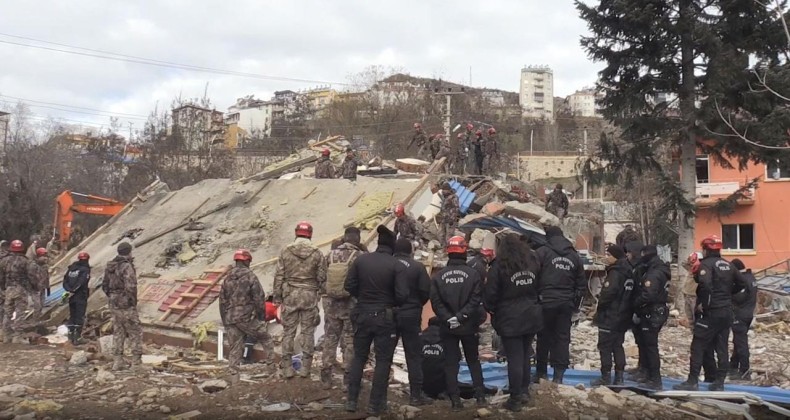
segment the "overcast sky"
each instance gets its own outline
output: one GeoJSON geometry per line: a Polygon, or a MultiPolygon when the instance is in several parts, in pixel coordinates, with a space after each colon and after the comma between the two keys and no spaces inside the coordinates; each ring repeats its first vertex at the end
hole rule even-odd
{"type": "MultiPolygon", "coordinates": [[[[145,116],[157,105],[168,106],[177,94],[187,98],[202,96],[208,82],[208,95],[222,112],[240,96],[251,94],[266,99],[276,90],[298,90],[317,86],[319,81],[346,83],[349,76],[373,65],[402,68],[412,75],[439,77],[453,82],[468,83],[471,65],[473,86],[518,91],[520,68],[534,64],[550,65],[555,75],[555,96],[564,96],[594,83],[600,64],[591,63],[579,45],[579,37],[586,32],[585,23],[580,20],[571,0],[338,1],[298,0],[263,1],[259,0],[202,1],[180,0],[146,1],[86,0],[60,1],[4,2],[0,13],[0,96],[0,108],[17,98],[100,110],[110,112],[145,116]],[[315,82],[276,81],[151,66],[8,44],[12,42],[62,49],[69,48],[6,36],[10,35],[176,63],[271,76],[310,80],[315,82]]],[[[106,117],[33,106],[34,113],[95,123],[106,123],[106,117]]],[[[131,119],[138,129],[144,120],[131,119]]]]}

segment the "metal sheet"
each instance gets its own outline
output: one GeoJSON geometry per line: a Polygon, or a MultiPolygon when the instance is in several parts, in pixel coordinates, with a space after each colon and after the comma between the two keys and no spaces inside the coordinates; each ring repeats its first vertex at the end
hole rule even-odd
{"type": "Polygon", "coordinates": [[[462,214],[466,214],[470,206],[473,202],[476,196],[476,194],[470,191],[466,187],[454,180],[449,182],[450,186],[451,186],[458,196],[460,205],[460,209],[462,214]]]}

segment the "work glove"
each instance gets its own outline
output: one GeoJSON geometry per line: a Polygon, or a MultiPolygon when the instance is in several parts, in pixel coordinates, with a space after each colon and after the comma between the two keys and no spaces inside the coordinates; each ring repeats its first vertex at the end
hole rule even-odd
{"type": "Polygon", "coordinates": [[[453,317],[447,320],[450,329],[454,329],[460,327],[461,325],[457,317],[453,317]]]}
{"type": "Polygon", "coordinates": [[[65,304],[68,300],[70,297],[70,293],[68,292],[64,292],[61,299],[61,304],[65,304]]]}
{"type": "Polygon", "coordinates": [[[633,324],[635,325],[639,325],[641,322],[641,320],[637,314],[633,314],[632,319],[633,324]]]}

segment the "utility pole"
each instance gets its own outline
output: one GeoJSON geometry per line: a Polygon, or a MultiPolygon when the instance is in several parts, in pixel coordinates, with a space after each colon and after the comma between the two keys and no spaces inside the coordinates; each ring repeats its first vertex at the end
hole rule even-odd
{"type": "MultiPolygon", "coordinates": [[[[585,158],[587,158],[588,154],[588,143],[587,128],[585,128],[583,134],[583,153],[585,158]]],[[[587,177],[583,177],[583,199],[586,200],[588,199],[588,182],[586,178],[587,177]]]]}
{"type": "Polygon", "coordinates": [[[451,100],[452,96],[448,94],[447,96],[446,94],[446,112],[445,119],[446,117],[445,126],[445,133],[446,137],[449,141],[451,133],[451,100]]]}

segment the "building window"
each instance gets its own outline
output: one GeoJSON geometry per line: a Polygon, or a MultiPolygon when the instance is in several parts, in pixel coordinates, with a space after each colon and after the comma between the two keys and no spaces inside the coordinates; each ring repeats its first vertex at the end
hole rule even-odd
{"type": "Polygon", "coordinates": [[[708,155],[698,155],[696,158],[696,173],[697,183],[710,183],[709,160],[708,155]]]}
{"type": "Polygon", "coordinates": [[[731,225],[722,225],[722,234],[723,248],[731,250],[755,250],[754,225],[752,224],[733,224],[731,225]]]}
{"type": "Polygon", "coordinates": [[[766,162],[767,174],[767,179],[776,180],[784,179],[786,180],[790,179],[790,159],[778,159],[766,162]]]}

